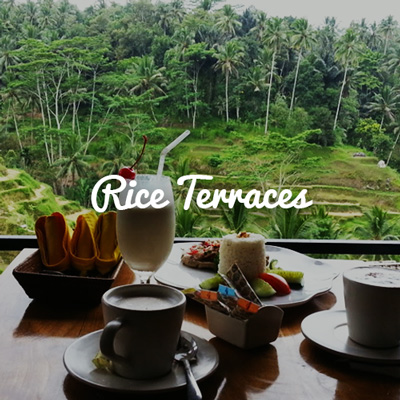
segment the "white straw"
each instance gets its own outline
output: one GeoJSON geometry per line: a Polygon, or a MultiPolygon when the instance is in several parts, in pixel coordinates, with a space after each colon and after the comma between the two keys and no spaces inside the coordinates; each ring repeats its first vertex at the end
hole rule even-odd
{"type": "Polygon", "coordinates": [[[164,166],[165,158],[168,152],[178,145],[181,142],[190,134],[190,130],[187,130],[184,132],[177,138],[162,150],[161,152],[158,169],[157,174],[157,175],[161,175],[163,171],[164,166]]]}

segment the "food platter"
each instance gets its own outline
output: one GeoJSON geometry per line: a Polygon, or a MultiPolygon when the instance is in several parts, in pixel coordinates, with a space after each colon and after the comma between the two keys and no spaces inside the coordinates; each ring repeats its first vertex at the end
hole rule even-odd
{"type": "MultiPolygon", "coordinates": [[[[275,246],[266,245],[266,253],[271,261],[274,259],[278,260],[277,266],[283,269],[301,271],[304,273],[304,286],[300,289],[294,289],[289,295],[283,296],[273,296],[269,298],[261,299],[264,305],[275,305],[283,308],[297,306],[306,303],[314,297],[323,294],[331,289],[333,279],[337,277],[339,273],[336,269],[327,262],[312,258],[291,250],[275,246]]],[[[194,288],[198,288],[201,282],[213,276],[215,273],[210,270],[204,270],[188,267],[182,264],[181,259],[182,254],[186,251],[194,244],[199,242],[192,242],[188,243],[181,243],[175,244],[167,261],[155,275],[155,279],[160,283],[180,289],[194,288]]]]}

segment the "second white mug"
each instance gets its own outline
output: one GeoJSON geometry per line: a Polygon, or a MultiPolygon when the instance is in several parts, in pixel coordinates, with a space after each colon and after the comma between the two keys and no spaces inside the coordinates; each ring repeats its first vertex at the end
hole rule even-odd
{"type": "Polygon", "coordinates": [[[365,346],[377,348],[385,348],[394,347],[400,345],[400,270],[378,266],[372,267],[359,267],[346,271],[343,276],[345,305],[349,332],[349,337],[356,342],[365,346]]]}

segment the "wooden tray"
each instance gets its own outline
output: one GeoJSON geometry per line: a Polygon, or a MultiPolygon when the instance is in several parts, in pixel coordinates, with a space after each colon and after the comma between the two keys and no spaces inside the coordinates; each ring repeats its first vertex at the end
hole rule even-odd
{"type": "Polygon", "coordinates": [[[104,276],[90,276],[84,277],[76,275],[70,275],[63,273],[53,273],[44,269],[40,256],[39,249],[23,262],[14,268],[13,274],[28,296],[33,299],[56,302],[76,304],[95,304],[100,302],[102,296],[112,285],[121,268],[123,261],[121,260],[110,273],[104,276]]]}

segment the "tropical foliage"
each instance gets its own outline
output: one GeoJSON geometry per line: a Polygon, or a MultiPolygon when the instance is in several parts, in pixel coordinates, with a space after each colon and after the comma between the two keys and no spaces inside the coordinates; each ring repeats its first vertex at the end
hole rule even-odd
{"type": "MultiPolygon", "coordinates": [[[[277,159],[266,160],[261,156],[267,148],[298,157],[297,151],[308,146],[336,148],[343,144],[355,146],[378,157],[395,169],[400,170],[399,138],[400,134],[400,28],[391,15],[378,23],[355,22],[345,29],[339,29],[334,18],[327,18],[321,27],[312,27],[306,19],[269,17],[251,7],[241,12],[229,5],[220,6],[218,0],[196,0],[186,9],[182,0],[153,3],[149,0],[134,0],[122,5],[100,1],[83,11],[66,1],[45,0],[20,2],[0,0],[0,152],[8,167],[20,167],[53,187],[56,193],[70,195],[86,206],[88,187],[102,175],[116,172],[136,156],[138,141],[144,133],[150,137],[156,153],[173,138],[174,129],[192,127],[199,141],[225,140],[224,144],[232,147],[231,159],[223,159],[211,149],[203,172],[214,173],[223,162],[239,165],[247,163],[235,146],[238,142],[251,155],[259,155],[252,165],[254,174],[244,178],[265,188],[269,173],[280,190],[296,173],[287,162],[276,168],[277,159]],[[241,126],[253,126],[252,136],[241,132],[241,126]]],[[[277,210],[271,217],[271,233],[277,237],[337,237],[341,232],[329,215],[322,211],[309,217],[294,211],[277,210]]],[[[204,230],[203,216],[195,208],[190,215],[178,208],[180,234],[201,234],[204,230]]],[[[228,229],[239,230],[247,226],[250,216],[238,208],[232,211],[220,210],[228,229]]],[[[168,166],[175,178],[183,171],[199,170],[196,161],[182,161],[168,166]]],[[[140,168],[144,171],[154,171],[158,160],[148,151],[140,168]]],[[[390,233],[382,222],[377,237],[387,238],[390,233]]],[[[303,164],[311,165],[318,156],[311,155],[303,164]]],[[[181,188],[180,197],[184,197],[185,189],[181,188]]],[[[178,161],[180,154],[178,149],[175,154],[178,161]]]]}

